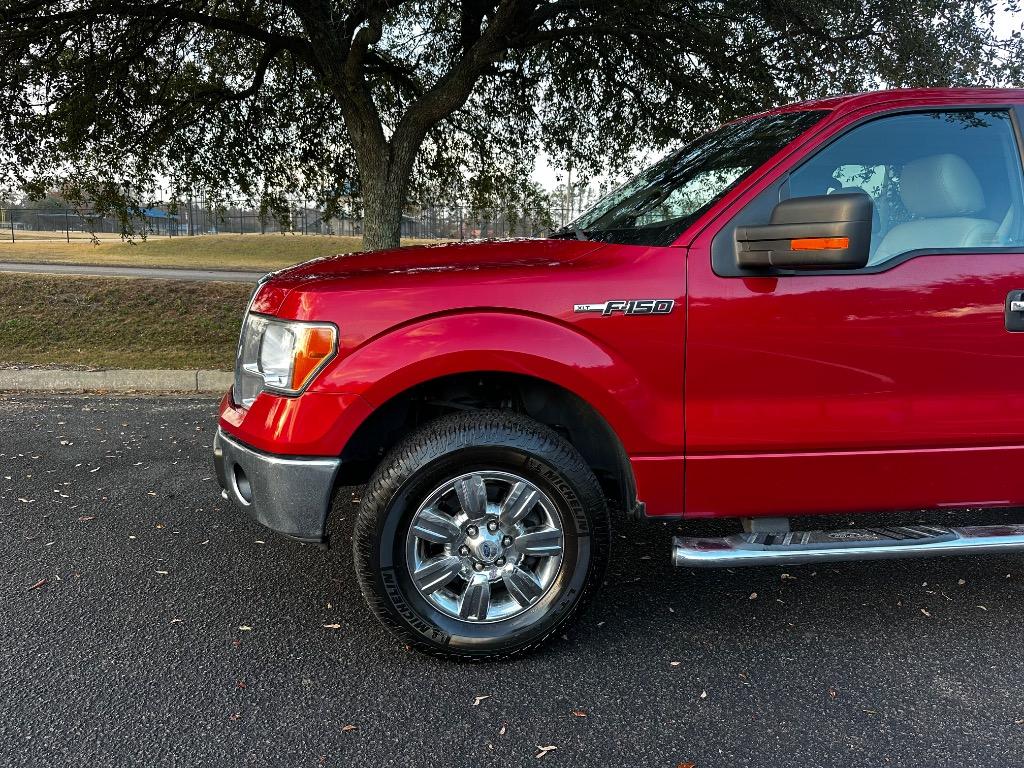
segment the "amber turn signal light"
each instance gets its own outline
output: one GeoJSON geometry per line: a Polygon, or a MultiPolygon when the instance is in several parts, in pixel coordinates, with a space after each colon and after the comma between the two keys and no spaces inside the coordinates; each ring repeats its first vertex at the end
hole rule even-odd
{"type": "Polygon", "coordinates": [[[296,390],[301,390],[326,359],[334,353],[336,329],[322,326],[305,328],[300,333],[293,363],[291,389],[296,390]]]}
{"type": "Polygon", "coordinates": [[[796,251],[843,249],[849,248],[849,237],[817,237],[815,238],[801,238],[791,240],[791,250],[796,251]]]}

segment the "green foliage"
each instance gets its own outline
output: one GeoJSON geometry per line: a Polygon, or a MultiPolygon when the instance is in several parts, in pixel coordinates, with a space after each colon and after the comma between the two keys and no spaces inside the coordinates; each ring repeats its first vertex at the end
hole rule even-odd
{"type": "Polygon", "coordinates": [[[459,201],[480,209],[502,201],[535,206],[544,201],[526,181],[539,149],[587,174],[627,169],[639,147],[666,147],[731,118],[791,100],[880,86],[994,84],[1018,81],[1020,36],[998,41],[991,26],[998,5],[988,0],[800,0],[782,3],[741,0],[437,0],[418,2],[386,0],[0,0],[0,87],[8,113],[0,124],[0,185],[18,185],[37,195],[56,187],[72,202],[90,200],[103,213],[121,214],[126,222],[159,180],[170,179],[174,193],[231,190],[266,212],[284,214],[288,196],[315,200],[332,211],[363,204],[371,246],[397,239],[398,210],[405,200],[459,201]]]}

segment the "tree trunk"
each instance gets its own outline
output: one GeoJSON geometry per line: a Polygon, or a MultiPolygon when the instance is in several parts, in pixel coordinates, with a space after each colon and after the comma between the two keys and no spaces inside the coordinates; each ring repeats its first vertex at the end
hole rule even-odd
{"type": "Polygon", "coordinates": [[[405,194],[408,184],[409,170],[403,173],[392,164],[382,165],[371,172],[362,174],[363,230],[362,248],[368,251],[395,248],[400,246],[402,212],[405,202],[405,194]]]}

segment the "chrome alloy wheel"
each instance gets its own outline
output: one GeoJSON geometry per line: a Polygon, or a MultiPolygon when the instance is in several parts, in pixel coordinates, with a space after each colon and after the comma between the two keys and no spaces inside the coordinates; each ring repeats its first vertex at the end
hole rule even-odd
{"type": "Polygon", "coordinates": [[[501,621],[519,615],[540,600],[553,583],[560,567],[564,542],[560,514],[551,499],[534,484],[514,474],[496,471],[480,471],[452,478],[429,494],[413,516],[406,541],[407,565],[418,593],[436,609],[453,618],[476,623],[501,621]]]}

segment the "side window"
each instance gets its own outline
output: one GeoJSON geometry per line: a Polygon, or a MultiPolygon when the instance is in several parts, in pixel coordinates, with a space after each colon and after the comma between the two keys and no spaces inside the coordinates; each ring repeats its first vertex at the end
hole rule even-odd
{"type": "Polygon", "coordinates": [[[958,110],[910,113],[876,119],[847,132],[793,171],[789,178],[789,197],[858,192],[871,196],[874,206],[869,266],[881,264],[904,253],[920,249],[983,248],[1021,244],[1024,230],[1021,165],[1009,112],[1000,110],[970,111],[958,110]]]}

